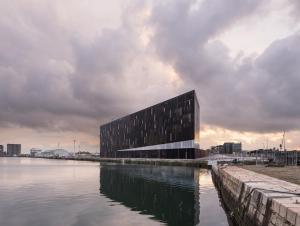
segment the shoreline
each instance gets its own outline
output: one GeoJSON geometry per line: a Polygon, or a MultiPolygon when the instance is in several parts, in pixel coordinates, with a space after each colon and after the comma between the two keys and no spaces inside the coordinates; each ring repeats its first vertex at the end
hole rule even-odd
{"type": "Polygon", "coordinates": [[[35,158],[44,159],[67,160],[79,161],[100,162],[106,162],[122,164],[136,164],[157,165],[172,166],[195,167],[207,169],[211,169],[213,165],[221,165],[225,164],[232,165],[255,165],[255,161],[252,159],[240,160],[237,162],[233,162],[236,158],[231,156],[219,158],[209,158],[209,157],[194,159],[170,159],[148,158],[102,158],[93,156],[71,157],[35,157],[27,155],[21,156],[0,156],[0,157],[15,158],[35,158]]]}
{"type": "Polygon", "coordinates": [[[277,226],[285,225],[292,226],[296,226],[300,225],[300,198],[299,196],[300,186],[295,184],[262,174],[261,174],[234,166],[213,166],[212,173],[213,181],[221,195],[222,200],[226,207],[239,225],[256,226],[260,225],[277,226]]]}
{"type": "Polygon", "coordinates": [[[101,162],[125,164],[138,164],[153,165],[174,166],[195,167],[203,168],[207,169],[210,168],[210,167],[207,160],[195,159],[163,159],[131,158],[111,158],[89,157],[66,157],[68,158],[60,157],[32,157],[28,156],[23,158],[31,158],[36,159],[34,158],[43,159],[64,160],[82,161],[97,162],[101,162]]]}

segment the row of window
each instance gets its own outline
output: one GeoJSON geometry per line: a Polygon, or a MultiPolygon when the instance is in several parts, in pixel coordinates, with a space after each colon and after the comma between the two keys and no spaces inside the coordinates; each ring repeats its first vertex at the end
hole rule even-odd
{"type": "Polygon", "coordinates": [[[195,123],[195,104],[194,93],[191,92],[162,103],[114,121],[108,124],[101,126],[100,130],[101,144],[101,151],[113,151],[130,148],[160,144],[194,139],[195,123]]]}

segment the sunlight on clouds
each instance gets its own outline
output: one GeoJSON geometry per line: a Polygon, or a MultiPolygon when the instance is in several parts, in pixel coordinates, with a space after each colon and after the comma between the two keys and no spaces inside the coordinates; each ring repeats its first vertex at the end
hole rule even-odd
{"type": "MultiPolygon", "coordinates": [[[[140,38],[144,47],[147,47],[149,44],[154,32],[152,28],[150,26],[146,26],[144,23],[142,26],[140,37],[140,38]]],[[[141,20],[144,22],[148,20],[151,15],[151,9],[148,7],[144,7],[144,8],[141,13],[141,20]]]]}
{"type": "Polygon", "coordinates": [[[168,76],[171,83],[174,84],[175,87],[179,87],[183,85],[184,83],[181,78],[176,72],[172,66],[168,65],[164,65],[165,71],[168,76]]]}
{"type": "Polygon", "coordinates": [[[88,151],[95,152],[99,150],[99,139],[97,135],[93,136],[83,132],[61,132],[57,131],[55,132],[43,131],[26,128],[4,128],[0,130],[0,144],[13,143],[22,143],[22,153],[29,153],[30,149],[32,148],[51,149],[58,148],[58,146],[71,152],[73,152],[73,140],[76,139],[76,151],[78,151],[80,145],[81,151],[88,151]]]}
{"type": "MultiPolygon", "coordinates": [[[[267,133],[263,134],[246,132],[239,132],[226,129],[218,127],[208,126],[204,126],[202,129],[200,136],[201,136],[201,148],[208,148],[213,145],[217,145],[222,144],[225,142],[242,142],[243,146],[243,149],[248,150],[255,148],[267,148],[265,147],[274,148],[272,147],[278,148],[282,140],[283,133],[267,133]]],[[[292,131],[286,133],[286,147],[289,149],[299,148],[300,144],[299,140],[296,138],[300,136],[300,131],[292,131]]]]}
{"type": "Polygon", "coordinates": [[[144,26],[140,35],[141,43],[142,41],[143,46],[145,46],[145,47],[149,45],[151,38],[151,37],[153,34],[153,30],[149,27],[144,26]]]}

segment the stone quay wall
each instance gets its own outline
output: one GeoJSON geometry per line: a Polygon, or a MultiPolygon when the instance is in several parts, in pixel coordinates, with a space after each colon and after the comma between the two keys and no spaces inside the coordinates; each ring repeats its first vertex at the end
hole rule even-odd
{"type": "Polygon", "coordinates": [[[245,226],[300,226],[300,186],[288,182],[240,168],[235,166],[213,166],[212,170],[213,180],[221,196],[223,203],[229,212],[230,215],[238,225],[245,226]]]}
{"type": "Polygon", "coordinates": [[[43,158],[47,159],[64,160],[85,161],[99,162],[108,163],[129,164],[140,164],[153,165],[174,166],[194,167],[205,168],[209,168],[208,163],[206,160],[196,159],[162,159],[132,158],[110,158],[88,157],[28,157],[31,158],[43,158]]]}

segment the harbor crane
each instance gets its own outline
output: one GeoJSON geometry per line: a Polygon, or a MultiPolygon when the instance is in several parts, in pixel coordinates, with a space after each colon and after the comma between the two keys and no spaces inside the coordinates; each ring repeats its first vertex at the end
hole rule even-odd
{"type": "Polygon", "coordinates": [[[284,131],[281,144],[280,145],[280,150],[281,152],[283,148],[283,151],[286,151],[285,142],[285,133],[287,132],[284,131]]]}

